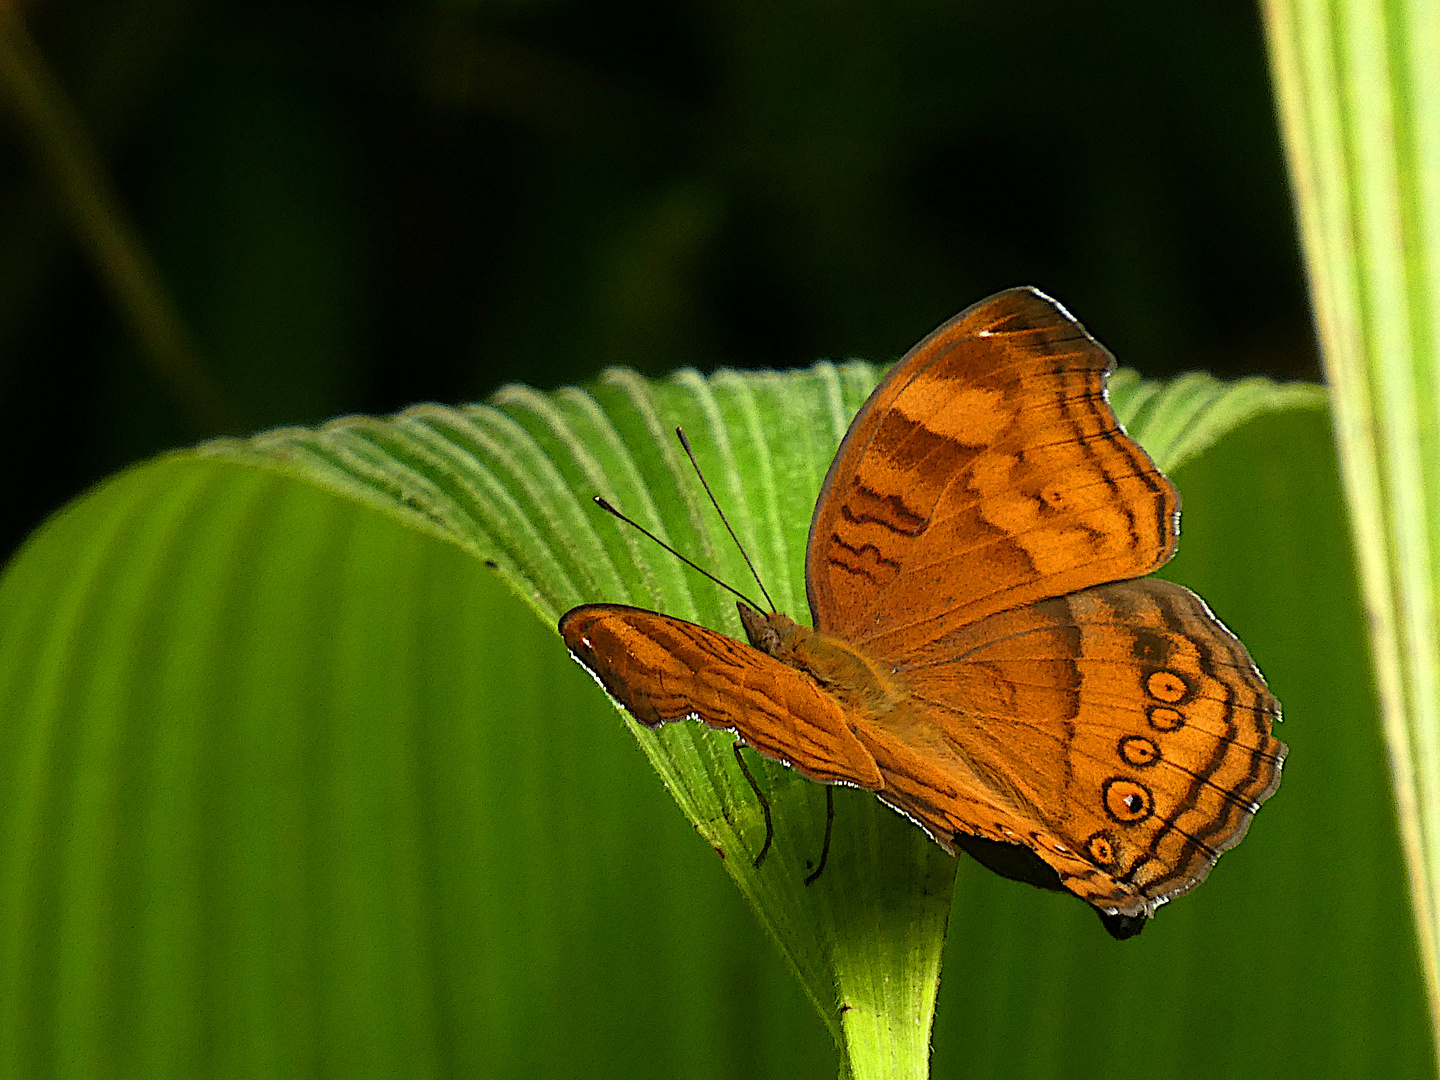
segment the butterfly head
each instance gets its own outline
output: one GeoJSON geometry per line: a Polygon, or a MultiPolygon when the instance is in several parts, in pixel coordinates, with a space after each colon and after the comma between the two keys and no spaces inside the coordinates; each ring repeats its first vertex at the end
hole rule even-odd
{"type": "Polygon", "coordinates": [[[744,602],[737,602],[737,609],[748,639],[752,646],[772,656],[778,656],[785,644],[801,628],[788,616],[778,613],[764,614],[744,602]]]}

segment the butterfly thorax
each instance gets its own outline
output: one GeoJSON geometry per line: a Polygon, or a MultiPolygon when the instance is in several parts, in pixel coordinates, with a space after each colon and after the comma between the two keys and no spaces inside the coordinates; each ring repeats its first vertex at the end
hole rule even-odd
{"type": "Polygon", "coordinates": [[[765,615],[744,604],[737,604],[750,644],[776,659],[809,675],[850,712],[872,717],[891,712],[907,692],[895,677],[847,643],[799,624],[784,614],[776,613],[765,615]]]}

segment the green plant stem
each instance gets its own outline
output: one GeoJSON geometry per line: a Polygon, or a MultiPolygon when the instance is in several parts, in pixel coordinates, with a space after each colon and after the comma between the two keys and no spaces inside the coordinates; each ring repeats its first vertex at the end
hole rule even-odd
{"type": "Polygon", "coordinates": [[[126,215],[76,110],[47,67],[13,3],[0,3],[0,86],[39,163],[54,186],[62,208],[156,375],[168,386],[200,434],[236,432],[240,427],[201,359],[200,354],[133,222],[126,215]]]}

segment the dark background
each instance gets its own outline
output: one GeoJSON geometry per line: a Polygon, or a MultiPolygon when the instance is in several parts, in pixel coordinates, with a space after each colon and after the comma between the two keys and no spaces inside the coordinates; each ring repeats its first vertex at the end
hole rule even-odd
{"type": "MultiPolygon", "coordinates": [[[[226,3],[195,0],[38,0],[23,10],[47,64],[71,98],[161,270],[236,431],[483,397],[508,380],[554,388],[622,363],[656,374],[677,366],[787,367],[855,356],[890,362],[946,317],[999,288],[1031,282],[1063,301],[1122,361],[1154,377],[1190,369],[1308,379],[1318,375],[1255,5],[1237,0],[1086,4],[1000,0],[744,0],[732,3],[589,0],[226,3]]],[[[0,130],[0,452],[12,467],[0,522],[0,553],[83,487],[130,462],[216,433],[155,373],[69,226],[56,188],[14,121],[0,130]]]]}

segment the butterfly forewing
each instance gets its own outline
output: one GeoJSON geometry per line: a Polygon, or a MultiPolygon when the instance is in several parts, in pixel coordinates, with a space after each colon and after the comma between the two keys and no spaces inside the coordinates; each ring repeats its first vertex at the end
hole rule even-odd
{"type": "Polygon", "coordinates": [[[873,789],[881,784],[874,762],[850,731],[840,706],[806,675],[739,641],[689,622],[629,606],[600,604],[577,607],[562,617],[558,628],[570,651],[639,722],[651,727],[670,721],[697,717],[711,726],[733,731],[759,752],[790,765],[809,778],[824,783],[842,783],[873,789]]]}
{"type": "Polygon", "coordinates": [[[901,655],[995,611],[1150,572],[1171,557],[1177,533],[1178,494],[1143,451],[1120,428],[1105,398],[1105,382],[1114,360],[1067,312],[1035,290],[1016,288],[975,306],[932,334],[897,365],[856,418],[831,468],[812,522],[807,555],[807,578],[814,625],[887,657],[901,655]]]}

